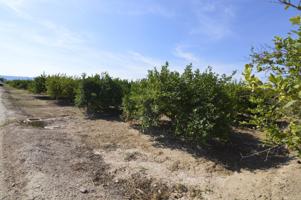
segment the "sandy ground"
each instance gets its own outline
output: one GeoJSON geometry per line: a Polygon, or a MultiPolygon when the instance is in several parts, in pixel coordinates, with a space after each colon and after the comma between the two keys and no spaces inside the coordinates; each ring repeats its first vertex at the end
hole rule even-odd
{"type": "Polygon", "coordinates": [[[1,126],[0,135],[0,151],[1,157],[0,166],[1,178],[0,199],[227,199],[250,199],[280,199],[297,200],[301,199],[301,165],[298,160],[284,154],[282,149],[277,149],[267,154],[241,159],[241,155],[251,154],[254,150],[261,151],[263,146],[255,132],[247,130],[237,130],[229,144],[222,146],[213,145],[206,148],[195,147],[168,134],[162,134],[162,130],[153,130],[143,133],[137,127],[121,121],[118,117],[110,116],[103,116],[97,119],[87,119],[81,110],[40,96],[34,96],[23,91],[9,89],[5,91],[0,88],[0,121],[5,124],[1,126]],[[28,119],[42,119],[41,124],[23,123],[28,119]]]}

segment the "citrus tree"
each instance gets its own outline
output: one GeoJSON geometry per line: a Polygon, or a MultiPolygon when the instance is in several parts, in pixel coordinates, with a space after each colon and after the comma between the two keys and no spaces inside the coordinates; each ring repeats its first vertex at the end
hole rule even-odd
{"type": "Polygon", "coordinates": [[[300,15],[291,19],[291,22],[299,28],[291,32],[284,38],[276,36],[273,41],[273,48],[259,52],[253,52],[251,56],[253,61],[245,66],[244,75],[247,85],[253,92],[250,100],[257,106],[251,110],[253,115],[252,122],[259,128],[266,132],[269,140],[274,143],[286,146],[299,152],[301,152],[301,20],[300,15]],[[265,73],[264,77],[258,78],[261,73],[265,73]]]}
{"type": "Polygon", "coordinates": [[[64,74],[55,74],[57,75],[52,75],[47,77],[46,81],[45,85],[46,84],[47,93],[51,98],[56,99],[63,99],[73,102],[75,97],[76,91],[78,87],[79,79],[75,77],[68,76],[64,74]]]}
{"type": "Polygon", "coordinates": [[[129,91],[130,84],[125,80],[118,79],[114,79],[107,73],[102,73],[101,75],[97,74],[93,76],[88,77],[84,74],[81,79],[79,85],[75,99],[75,102],[77,106],[86,108],[88,113],[94,114],[97,113],[107,111],[111,109],[117,109],[121,106],[123,95],[129,91]]]}
{"type": "Polygon", "coordinates": [[[173,131],[176,135],[191,140],[203,143],[213,138],[219,140],[226,141],[229,133],[231,129],[231,125],[233,120],[233,107],[231,98],[228,92],[228,85],[232,77],[220,76],[215,73],[209,68],[203,72],[197,70],[193,71],[191,65],[187,66],[182,74],[169,70],[167,62],[160,70],[155,69],[149,71],[147,78],[136,82],[132,85],[130,93],[125,96],[123,103],[123,110],[125,118],[130,120],[133,119],[140,121],[143,128],[147,128],[153,126],[158,126],[163,118],[168,118],[171,123],[173,131]]]}

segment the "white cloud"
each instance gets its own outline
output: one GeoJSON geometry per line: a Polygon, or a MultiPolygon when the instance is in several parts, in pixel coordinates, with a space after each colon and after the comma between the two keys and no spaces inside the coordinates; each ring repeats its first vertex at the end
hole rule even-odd
{"type": "Polygon", "coordinates": [[[24,44],[18,43],[19,47],[15,48],[15,44],[9,43],[0,47],[1,52],[5,49],[6,51],[0,59],[0,74],[6,74],[34,76],[46,72],[47,74],[64,73],[71,75],[79,75],[84,72],[90,74],[105,72],[109,72],[112,76],[117,77],[134,79],[138,78],[142,78],[147,74],[147,69],[151,69],[156,66],[160,66],[164,62],[143,55],[137,52],[130,52],[120,53],[104,51],[101,51],[89,48],[84,48],[72,51],[73,52],[67,51],[68,52],[54,50],[40,51],[40,47],[28,47],[24,44]]]}
{"type": "Polygon", "coordinates": [[[36,32],[33,39],[34,39],[38,42],[45,45],[63,48],[76,48],[76,46],[83,44],[85,40],[85,36],[82,35],[65,27],[58,25],[52,22],[48,21],[37,20],[36,23],[37,23],[43,28],[47,30],[42,33],[42,34],[36,32]]]}
{"type": "Polygon", "coordinates": [[[192,0],[191,2],[193,6],[193,12],[195,16],[197,23],[192,29],[190,33],[193,34],[202,34],[209,38],[216,40],[219,40],[234,33],[231,28],[231,23],[235,16],[235,8],[226,0],[220,0],[212,1],[206,0],[200,1],[196,0],[192,0]]]}
{"type": "Polygon", "coordinates": [[[5,6],[15,11],[16,12],[20,12],[20,10],[22,7],[23,5],[24,7],[25,2],[29,1],[27,0],[0,0],[0,4],[5,6]]]}
{"type": "MultiPolygon", "coordinates": [[[[100,73],[106,71],[115,76],[126,78],[142,78],[147,73],[146,69],[150,69],[163,63],[159,60],[146,56],[134,51],[127,51],[118,53],[96,49],[87,45],[89,42],[87,37],[80,33],[71,30],[66,27],[48,20],[34,17],[27,11],[23,7],[31,0],[18,0],[8,1],[0,0],[0,5],[4,5],[12,10],[22,21],[26,21],[26,23],[16,24],[12,24],[8,22],[0,22],[0,28],[2,37],[0,39],[0,51],[2,55],[0,59],[0,70],[1,74],[21,75],[34,76],[44,72],[51,74],[58,73],[62,73],[78,75],[85,71],[90,74],[95,73],[100,73]]],[[[146,12],[161,12],[159,7],[153,8],[146,12]]]]}
{"type": "MultiPolygon", "coordinates": [[[[165,63],[163,60],[153,58],[138,52],[125,49],[121,52],[112,52],[89,46],[88,44],[92,43],[86,35],[62,25],[58,22],[55,23],[49,20],[32,16],[30,10],[26,9],[36,0],[0,0],[0,6],[3,5],[11,10],[26,23],[15,24],[0,22],[1,37],[0,38],[0,51],[2,55],[0,58],[0,74],[23,75],[33,76],[44,72],[52,74],[60,72],[69,74],[78,75],[83,72],[92,73],[107,71],[114,76],[125,78],[141,78],[145,76],[148,70],[165,63]]],[[[205,34],[208,38],[217,39],[223,38],[231,33],[229,22],[234,15],[233,9],[228,6],[222,8],[216,3],[205,1],[195,1],[193,8],[197,23],[191,34],[205,34]],[[216,16],[213,14],[223,11],[216,16]]],[[[115,9],[108,9],[109,12],[132,15],[144,15],[148,14],[166,17],[171,17],[175,15],[173,10],[151,1],[136,5],[134,1],[127,2],[123,1],[118,1],[119,6],[115,9]]],[[[171,61],[173,69],[181,70],[187,64],[192,63],[196,66],[205,67],[209,65],[213,65],[218,73],[230,73],[235,66],[219,62],[213,62],[205,60],[191,52],[186,50],[183,46],[177,46],[173,52],[177,59],[171,61]]]]}
{"type": "Polygon", "coordinates": [[[174,55],[177,57],[185,60],[185,62],[194,64],[195,65],[200,65],[201,63],[200,58],[197,57],[197,56],[190,52],[186,51],[183,50],[183,47],[179,46],[178,46],[175,48],[174,55]]]}

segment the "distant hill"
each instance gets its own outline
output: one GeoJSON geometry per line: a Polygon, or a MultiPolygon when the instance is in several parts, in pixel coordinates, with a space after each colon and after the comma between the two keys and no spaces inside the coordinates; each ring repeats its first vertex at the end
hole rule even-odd
{"type": "Polygon", "coordinates": [[[29,77],[15,76],[10,76],[0,75],[0,77],[4,78],[6,80],[32,80],[33,78],[34,77],[29,77]]]}

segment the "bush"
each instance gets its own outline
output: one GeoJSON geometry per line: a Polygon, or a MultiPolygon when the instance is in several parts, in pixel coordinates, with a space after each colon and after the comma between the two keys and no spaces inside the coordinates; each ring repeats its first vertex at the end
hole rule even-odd
{"type": "Polygon", "coordinates": [[[62,99],[67,100],[71,102],[73,102],[76,94],[76,91],[78,87],[79,80],[76,78],[60,74],[56,74],[58,75],[54,75],[47,77],[46,82],[47,93],[51,98],[58,99],[62,99]]]}
{"type": "Polygon", "coordinates": [[[220,77],[209,69],[202,73],[198,70],[193,72],[191,66],[187,66],[183,74],[168,71],[168,63],[159,71],[155,69],[149,72],[147,78],[136,82],[131,86],[131,91],[124,99],[123,105],[124,107],[124,115],[126,119],[136,119],[141,121],[143,127],[157,126],[160,122],[161,117],[166,116],[171,120],[172,126],[176,134],[186,138],[199,141],[204,142],[211,138],[227,139],[231,124],[233,119],[232,104],[230,97],[227,93],[226,86],[231,78],[225,76],[220,77]]]}
{"type": "Polygon", "coordinates": [[[75,101],[77,106],[86,107],[89,113],[96,113],[106,111],[110,109],[119,109],[121,104],[124,93],[128,92],[130,87],[129,82],[118,79],[112,79],[106,72],[101,75],[96,75],[89,77],[83,76],[80,82],[79,88],[77,92],[75,101]]]}
{"type": "Polygon", "coordinates": [[[37,94],[46,93],[47,90],[46,85],[47,76],[44,74],[41,75],[35,78],[34,79],[32,86],[32,92],[37,94]]]}
{"type": "Polygon", "coordinates": [[[29,90],[31,90],[33,82],[32,80],[13,80],[5,82],[10,86],[18,89],[29,90]]]}
{"type": "Polygon", "coordinates": [[[252,94],[252,92],[247,86],[244,82],[238,82],[234,81],[232,82],[228,82],[225,86],[226,92],[230,98],[232,105],[232,109],[233,113],[232,118],[233,116],[233,125],[236,126],[242,125],[245,126],[245,125],[252,126],[249,122],[253,115],[251,109],[256,107],[255,103],[250,101],[250,98],[252,94]]]}

